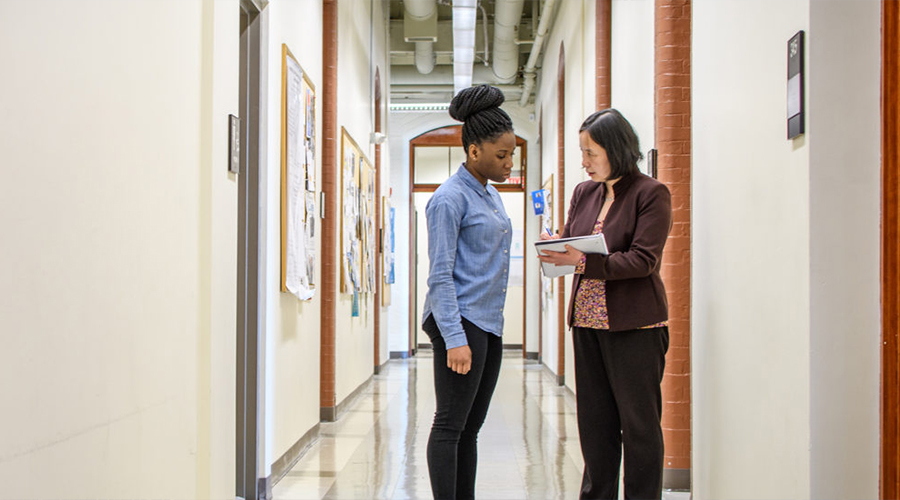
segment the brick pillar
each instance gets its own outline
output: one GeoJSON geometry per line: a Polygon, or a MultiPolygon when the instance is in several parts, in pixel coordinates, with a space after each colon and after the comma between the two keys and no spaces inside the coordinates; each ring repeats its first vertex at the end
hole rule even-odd
{"type": "Polygon", "coordinates": [[[605,109],[611,107],[611,58],[612,48],[611,37],[612,33],[611,12],[611,6],[612,0],[596,0],[596,30],[595,37],[596,59],[596,82],[595,86],[596,96],[596,110],[605,109]]]}
{"type": "Polygon", "coordinates": [[[665,467],[664,488],[686,489],[690,487],[691,446],[690,371],[691,217],[691,87],[691,0],[655,0],[655,120],[656,144],[658,151],[658,177],[671,189],[674,224],[665,249],[661,274],[666,286],[669,305],[670,344],[662,388],[664,406],[662,423],[665,441],[665,467]]]}
{"type": "Polygon", "coordinates": [[[336,416],[335,407],[335,345],[337,254],[337,201],[338,197],[337,180],[339,170],[337,160],[337,0],[323,0],[323,62],[322,109],[323,124],[322,137],[322,188],[325,195],[325,217],[322,223],[322,256],[321,324],[320,335],[321,340],[320,379],[320,418],[324,421],[334,421],[336,416]]]}

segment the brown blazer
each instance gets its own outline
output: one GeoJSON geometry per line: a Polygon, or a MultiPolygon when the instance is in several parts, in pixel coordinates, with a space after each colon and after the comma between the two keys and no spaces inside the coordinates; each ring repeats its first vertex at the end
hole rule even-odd
{"type": "MultiPolygon", "coordinates": [[[[639,172],[623,177],[613,185],[615,199],[605,219],[603,231],[610,255],[587,254],[584,275],[575,274],[567,317],[570,328],[574,318],[574,300],[581,278],[606,279],[606,296],[610,331],[631,330],[668,320],[666,292],[659,273],[663,251],[672,223],[671,196],[667,186],[639,172]]],[[[561,237],[589,235],[600,213],[607,185],[589,180],[575,187],[566,224],[561,237]]]]}

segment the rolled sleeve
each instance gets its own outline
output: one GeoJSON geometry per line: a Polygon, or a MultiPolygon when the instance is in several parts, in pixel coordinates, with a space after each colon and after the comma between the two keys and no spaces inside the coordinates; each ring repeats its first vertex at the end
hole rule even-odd
{"type": "Polygon", "coordinates": [[[432,300],[432,313],[448,349],[467,345],[467,339],[462,324],[461,317],[453,275],[457,252],[457,243],[460,226],[461,215],[454,204],[441,200],[434,203],[429,203],[426,208],[426,218],[428,230],[428,251],[430,262],[430,269],[427,281],[432,300]]]}

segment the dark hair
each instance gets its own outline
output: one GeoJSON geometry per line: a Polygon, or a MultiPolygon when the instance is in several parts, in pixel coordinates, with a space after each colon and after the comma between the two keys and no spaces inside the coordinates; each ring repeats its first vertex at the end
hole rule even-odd
{"type": "Polygon", "coordinates": [[[484,141],[493,142],[504,133],[513,131],[512,122],[508,114],[499,107],[505,100],[503,93],[498,88],[487,85],[478,85],[461,90],[451,101],[449,111],[451,117],[463,123],[462,130],[462,144],[468,155],[468,146],[472,144],[481,145],[484,141]]]}
{"type": "Polygon", "coordinates": [[[610,178],[617,178],[639,172],[637,162],[643,159],[643,155],[640,150],[639,140],[633,128],[626,118],[617,109],[609,108],[594,113],[587,117],[580,128],[579,133],[587,131],[593,141],[602,147],[606,152],[611,168],[610,178]]]}

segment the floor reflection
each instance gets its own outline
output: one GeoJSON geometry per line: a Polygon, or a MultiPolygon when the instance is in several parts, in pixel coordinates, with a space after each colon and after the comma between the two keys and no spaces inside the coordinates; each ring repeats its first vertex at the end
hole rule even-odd
{"type": "MultiPolygon", "coordinates": [[[[433,359],[428,351],[420,351],[416,358],[390,361],[383,372],[376,376],[365,392],[337,422],[322,424],[320,436],[293,468],[273,489],[274,499],[281,500],[322,499],[431,499],[426,456],[426,446],[434,409],[432,366],[433,359]]],[[[476,496],[481,499],[577,499],[583,464],[578,443],[574,400],[537,362],[521,360],[521,351],[510,351],[504,358],[497,389],[487,418],[479,437],[479,463],[476,496]]]]}

